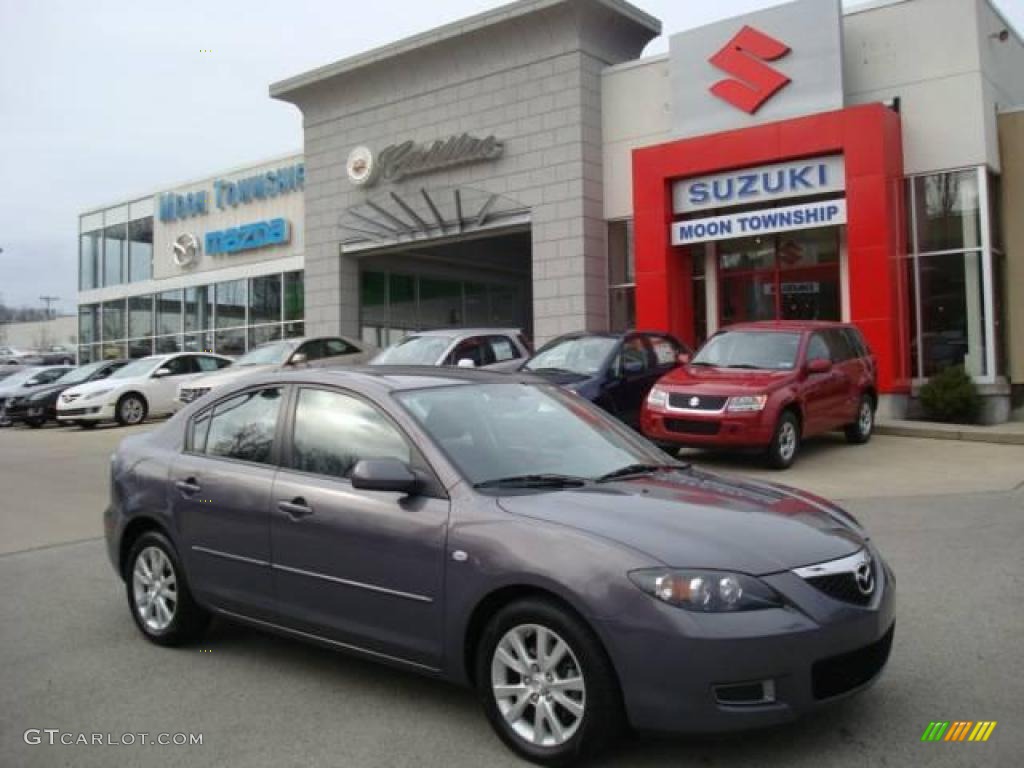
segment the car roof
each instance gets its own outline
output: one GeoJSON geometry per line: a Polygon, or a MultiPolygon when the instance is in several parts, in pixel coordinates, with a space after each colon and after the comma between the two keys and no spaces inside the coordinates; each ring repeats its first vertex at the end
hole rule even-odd
{"type": "Polygon", "coordinates": [[[504,327],[482,328],[459,328],[435,329],[411,332],[407,336],[441,336],[448,337],[481,335],[498,334],[517,334],[522,333],[520,329],[504,327]]]}
{"type": "Polygon", "coordinates": [[[830,321],[780,320],[778,321],[763,321],[739,323],[726,326],[719,330],[724,331],[783,331],[798,332],[842,328],[853,328],[853,324],[830,321]]]}

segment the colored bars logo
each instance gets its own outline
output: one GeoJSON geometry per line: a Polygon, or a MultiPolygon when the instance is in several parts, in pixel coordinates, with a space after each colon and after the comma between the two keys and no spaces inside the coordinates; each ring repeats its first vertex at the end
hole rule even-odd
{"type": "Polygon", "coordinates": [[[752,115],[771,97],[790,82],[790,78],[765,63],[778,60],[790,52],[790,47],[767,34],[745,25],[729,42],[709,59],[709,63],[735,78],[721,80],[713,85],[710,90],[715,96],[752,115]]]}
{"type": "Polygon", "coordinates": [[[950,741],[955,742],[969,741],[974,742],[984,742],[988,740],[997,724],[997,721],[938,721],[929,723],[921,738],[922,742],[950,741]]]}

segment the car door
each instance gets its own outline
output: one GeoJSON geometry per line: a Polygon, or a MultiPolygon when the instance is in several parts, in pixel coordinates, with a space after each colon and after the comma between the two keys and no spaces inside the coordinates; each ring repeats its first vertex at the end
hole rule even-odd
{"type": "Polygon", "coordinates": [[[340,338],[328,338],[323,340],[322,345],[322,356],[318,363],[318,367],[322,367],[330,365],[342,365],[351,362],[353,358],[361,352],[358,348],[351,344],[340,338]]]}
{"type": "Polygon", "coordinates": [[[805,425],[804,434],[816,434],[833,428],[836,423],[836,410],[843,394],[840,372],[832,359],[832,353],[823,332],[813,332],[809,338],[805,359],[808,366],[815,360],[826,360],[833,364],[828,371],[817,373],[806,370],[803,386],[805,425]]]}
{"type": "Polygon", "coordinates": [[[834,412],[830,415],[833,426],[843,426],[856,420],[860,394],[860,384],[863,377],[863,369],[856,350],[843,328],[837,328],[824,331],[826,340],[829,345],[837,380],[837,386],[841,386],[841,391],[837,391],[834,407],[834,412]]]}
{"type": "Polygon", "coordinates": [[[199,373],[200,369],[196,361],[196,355],[182,354],[165,361],[150,377],[145,386],[144,392],[148,405],[148,412],[150,416],[170,414],[175,408],[175,397],[178,385],[188,376],[199,373]],[[166,369],[170,372],[165,375],[157,376],[157,372],[166,369]]]}
{"type": "Polygon", "coordinates": [[[280,386],[255,388],[216,402],[192,418],[185,445],[171,469],[169,490],[175,522],[180,533],[191,586],[205,600],[222,609],[262,619],[273,619],[275,603],[270,565],[270,512],[278,449],[274,439],[283,411],[284,389],[280,386]]]}
{"type": "Polygon", "coordinates": [[[624,339],[617,356],[609,371],[609,382],[607,391],[614,405],[619,418],[634,428],[638,428],[641,408],[644,400],[657,377],[657,372],[649,345],[641,334],[631,334],[624,339]]]}
{"type": "Polygon", "coordinates": [[[406,436],[377,405],[349,391],[302,385],[296,388],[283,464],[274,484],[271,524],[273,571],[280,619],[292,627],[363,649],[433,668],[440,667],[443,610],[442,595],[449,503],[440,489],[415,496],[353,489],[347,476],[359,459],[391,457],[410,463],[427,477],[431,473],[406,436]]]}

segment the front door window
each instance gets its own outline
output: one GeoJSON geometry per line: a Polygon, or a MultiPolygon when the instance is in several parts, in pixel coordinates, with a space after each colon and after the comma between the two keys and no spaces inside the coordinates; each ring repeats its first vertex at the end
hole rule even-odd
{"type": "Polygon", "coordinates": [[[719,305],[722,325],[753,321],[786,319],[801,320],[841,320],[839,264],[839,230],[836,226],[760,237],[739,238],[718,243],[718,257],[720,296],[719,305]]]}

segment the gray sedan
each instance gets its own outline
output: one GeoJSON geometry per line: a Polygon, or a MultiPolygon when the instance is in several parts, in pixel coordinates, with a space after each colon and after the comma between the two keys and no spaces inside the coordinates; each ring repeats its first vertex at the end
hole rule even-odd
{"type": "Polygon", "coordinates": [[[678,463],[580,397],[524,375],[437,369],[288,370],[247,378],[190,405],[154,432],[125,439],[111,460],[111,500],[104,519],[110,557],[124,584],[132,618],[148,640],[168,646],[199,640],[211,614],[477,688],[484,711],[499,737],[522,757],[544,764],[561,764],[602,750],[626,722],[639,729],[710,732],[778,724],[863,689],[876,680],[887,661],[894,631],[893,574],[858,522],[828,501],[778,486],[724,479],[678,463]]]}

